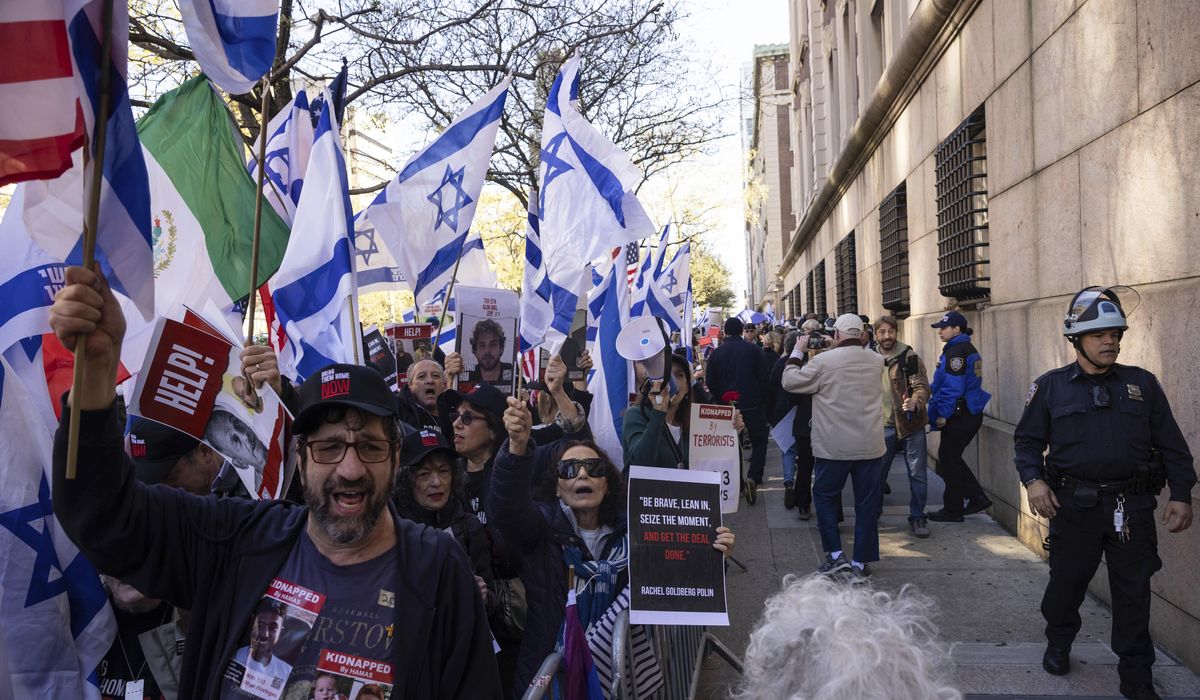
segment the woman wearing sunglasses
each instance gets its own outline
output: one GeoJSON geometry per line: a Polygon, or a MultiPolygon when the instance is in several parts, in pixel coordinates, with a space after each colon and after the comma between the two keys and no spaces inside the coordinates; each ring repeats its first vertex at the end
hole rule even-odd
{"type": "MultiPolygon", "coordinates": [[[[518,695],[527,688],[542,661],[554,650],[564,623],[569,567],[573,567],[580,620],[586,629],[606,612],[628,584],[628,541],[625,519],[625,483],[620,468],[591,440],[569,440],[536,452],[530,436],[533,419],[526,403],[509,398],[503,421],[509,438],[496,457],[488,507],[489,517],[502,536],[522,553],[521,578],[527,594],[528,610],[526,629],[518,661],[514,689],[518,695]],[[529,485],[536,474],[542,476],[532,493],[529,485]]],[[[718,527],[714,547],[727,556],[733,551],[734,535],[728,528],[718,527]]]]}

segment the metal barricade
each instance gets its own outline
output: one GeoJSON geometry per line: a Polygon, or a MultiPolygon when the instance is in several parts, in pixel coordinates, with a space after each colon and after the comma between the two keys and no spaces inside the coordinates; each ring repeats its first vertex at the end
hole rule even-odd
{"type": "Polygon", "coordinates": [[[521,700],[541,700],[548,697],[553,697],[553,689],[555,677],[561,672],[563,658],[560,653],[554,652],[547,657],[539,668],[529,687],[523,696],[521,700]]]}

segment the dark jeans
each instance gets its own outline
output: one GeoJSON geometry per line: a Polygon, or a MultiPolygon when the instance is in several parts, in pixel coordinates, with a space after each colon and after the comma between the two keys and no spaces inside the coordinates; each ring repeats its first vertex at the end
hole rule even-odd
{"type": "Polygon", "coordinates": [[[1122,542],[1113,528],[1114,499],[1108,496],[1089,509],[1060,508],[1050,522],[1050,578],[1041,605],[1041,611],[1047,622],[1045,634],[1050,645],[1069,648],[1081,628],[1081,619],[1078,611],[1103,554],[1107,566],[1112,602],[1111,648],[1119,657],[1118,671],[1122,681],[1134,683],[1151,683],[1155,654],[1149,631],[1151,597],[1150,578],[1162,566],[1157,551],[1157,532],[1153,509],[1126,511],[1125,515],[1130,531],[1130,541],[1122,542]]]}
{"type": "Polygon", "coordinates": [[[939,472],[945,483],[943,507],[947,513],[963,514],[965,500],[981,498],[985,496],[983,489],[962,456],[966,448],[981,427],[983,418],[982,414],[953,415],[941,429],[941,440],[938,451],[939,472]]]}
{"type": "Polygon", "coordinates": [[[902,438],[898,438],[894,426],[884,426],[884,434],[886,451],[881,463],[881,486],[886,483],[894,458],[898,453],[903,455],[910,484],[910,513],[908,519],[910,523],[916,520],[925,518],[927,495],[927,463],[926,436],[922,428],[902,438]]]}
{"type": "Polygon", "coordinates": [[[743,419],[751,446],[751,452],[747,477],[760,484],[762,483],[765,469],[767,447],[769,432],[764,408],[740,408],[743,419]]]}
{"type": "Polygon", "coordinates": [[[816,458],[813,485],[813,502],[817,517],[823,550],[828,553],[843,550],[837,523],[838,515],[837,507],[847,478],[852,480],[855,505],[855,519],[853,561],[865,563],[879,560],[878,510],[881,494],[881,485],[879,474],[881,463],[879,458],[864,460],[835,460],[816,458]]]}
{"type": "Polygon", "coordinates": [[[797,505],[802,508],[810,506],[812,501],[811,489],[814,460],[811,445],[811,435],[795,435],[795,443],[782,457],[783,476],[785,481],[793,481],[797,505]]]}

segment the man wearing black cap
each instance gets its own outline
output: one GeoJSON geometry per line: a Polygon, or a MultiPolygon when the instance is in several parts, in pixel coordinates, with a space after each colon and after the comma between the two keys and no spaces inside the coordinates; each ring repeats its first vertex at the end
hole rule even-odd
{"type": "Polygon", "coordinates": [[[323,659],[345,659],[392,681],[392,698],[458,698],[499,697],[499,682],[486,615],[466,557],[448,534],[401,519],[387,504],[398,460],[396,402],[380,374],[366,367],[334,364],[312,375],[300,388],[300,408],[293,427],[299,438],[299,469],[306,505],[196,497],[178,490],[147,487],[130,478],[131,466],[122,449],[114,389],[125,325],[121,310],[105,279],[93,271],[72,266],[50,312],[52,328],[70,350],[81,337],[87,345],[83,385],[66,399],[80,406],[78,478],[67,480],[65,470],[69,410],[56,436],[53,493],[55,513],[70,537],[97,568],[152,596],[192,610],[180,681],[180,696],[204,698],[264,697],[261,675],[235,660],[235,651],[250,642],[254,612],[265,597],[283,603],[297,624],[283,629],[275,653],[293,668],[285,684],[271,690],[274,698],[307,692],[323,659]]]}
{"type": "Polygon", "coordinates": [[[711,394],[723,403],[735,403],[743,418],[751,446],[750,463],[744,486],[744,492],[748,504],[753,505],[757,498],[757,485],[762,482],[765,469],[768,430],[766,418],[766,384],[769,379],[769,370],[759,347],[743,339],[743,323],[734,316],[725,321],[724,330],[726,339],[712,354],[707,363],[706,380],[711,394]],[[735,392],[737,396],[734,400],[730,392],[735,392]]]}
{"type": "Polygon", "coordinates": [[[210,493],[223,464],[223,458],[211,448],[192,437],[171,427],[133,415],[130,420],[128,439],[128,451],[138,479],[147,484],[163,484],[181,489],[197,495],[206,495],[210,493]]]}
{"type": "Polygon", "coordinates": [[[965,317],[957,311],[950,311],[932,325],[945,345],[935,369],[928,406],[928,420],[932,431],[942,431],[938,452],[939,472],[945,483],[942,509],[929,514],[928,519],[937,522],[963,522],[964,516],[985,511],[992,503],[961,455],[982,426],[983,412],[991,396],[982,387],[982,358],[970,341],[973,333],[965,317]]]}

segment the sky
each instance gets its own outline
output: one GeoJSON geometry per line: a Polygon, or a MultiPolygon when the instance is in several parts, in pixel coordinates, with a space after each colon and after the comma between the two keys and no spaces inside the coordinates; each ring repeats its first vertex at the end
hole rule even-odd
{"type": "MultiPolygon", "coordinates": [[[[739,2],[724,0],[692,0],[684,5],[692,15],[686,20],[684,35],[690,32],[701,55],[705,56],[717,67],[721,87],[731,96],[737,93],[741,68],[750,62],[755,44],[788,43],[788,0],[743,0],[739,2]]],[[[723,131],[729,135],[719,142],[714,153],[670,176],[684,179],[683,186],[697,189],[711,196],[718,209],[714,214],[718,229],[707,236],[711,246],[730,270],[733,288],[739,299],[743,298],[747,283],[744,226],[742,211],[742,147],[738,102],[730,100],[724,114],[723,131]]]]}

